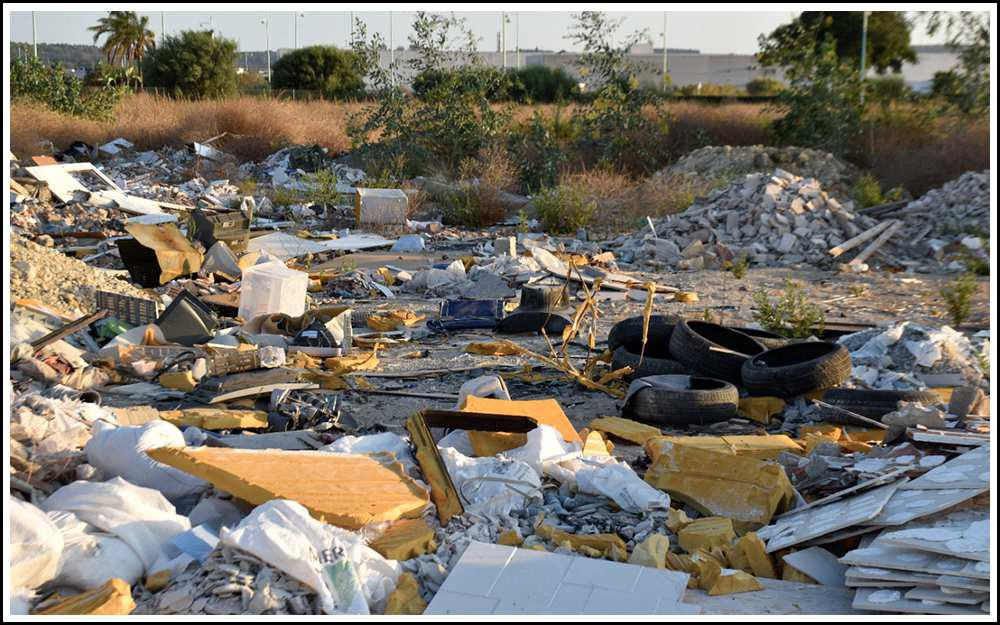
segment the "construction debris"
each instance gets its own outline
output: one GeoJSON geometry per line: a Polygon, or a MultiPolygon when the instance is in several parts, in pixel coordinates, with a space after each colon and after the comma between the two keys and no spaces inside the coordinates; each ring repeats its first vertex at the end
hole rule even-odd
{"type": "MultiPolygon", "coordinates": [[[[13,603],[18,614],[260,615],[471,614],[981,614],[989,610],[989,483],[991,462],[988,330],[947,326],[908,305],[806,327],[792,339],[752,324],[745,286],[719,270],[745,262],[768,287],[790,267],[816,273],[818,287],[863,281],[906,289],[921,282],[912,276],[987,254],[988,174],[971,172],[916,201],[863,209],[844,199],[858,172],[827,153],[793,148],[702,148],[675,163],[656,178],[725,177],[725,184],[677,215],[647,221],[638,232],[599,242],[589,229],[562,238],[508,222],[474,231],[444,226],[435,213],[419,214],[411,182],[386,190],[320,146],[288,146],[257,163],[236,163],[223,136],[143,153],[123,139],[77,149],[73,163],[40,157],[12,163],[10,449],[13,603]]],[[[521,208],[532,199],[507,194],[521,208]]]]}

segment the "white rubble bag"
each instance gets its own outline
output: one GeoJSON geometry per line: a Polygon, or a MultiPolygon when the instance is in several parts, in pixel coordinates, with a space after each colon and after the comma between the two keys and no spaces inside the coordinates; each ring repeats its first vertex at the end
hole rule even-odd
{"type": "Polygon", "coordinates": [[[56,577],[59,571],[59,563],[64,546],[63,537],[58,528],[46,515],[42,510],[35,506],[8,495],[8,511],[10,519],[10,543],[9,547],[10,585],[12,593],[19,596],[27,594],[56,577]]]}
{"type": "Polygon", "coordinates": [[[157,490],[169,499],[175,500],[192,494],[207,487],[207,482],[167,465],[157,462],[144,453],[147,449],[163,447],[186,447],[184,436],[176,426],[165,421],[155,420],[140,426],[116,426],[99,422],[94,425],[92,437],[85,447],[89,463],[101,471],[106,477],[121,477],[132,484],[157,490]]]}
{"type": "Polygon", "coordinates": [[[403,464],[411,467],[416,465],[415,459],[412,455],[408,441],[397,434],[390,432],[358,436],[348,435],[341,437],[332,443],[321,448],[320,451],[344,454],[366,454],[382,452],[391,452],[403,464]]]}
{"type": "Polygon", "coordinates": [[[561,482],[568,482],[575,485],[579,491],[586,494],[601,495],[613,500],[624,510],[635,513],[642,513],[654,510],[668,510],[671,498],[665,493],[653,487],[640,478],[631,467],[610,457],[580,457],[546,466],[546,474],[561,482]]]}
{"type": "Polygon", "coordinates": [[[176,514],[174,506],[158,491],[137,486],[119,477],[105,482],[93,482],[77,481],[59,489],[43,502],[42,507],[46,512],[64,511],[74,513],[78,519],[100,530],[114,535],[131,548],[142,563],[145,573],[152,574],[164,567],[159,561],[166,560],[165,547],[174,536],[190,529],[190,523],[187,517],[176,514]]]}
{"type": "Polygon", "coordinates": [[[539,474],[527,462],[497,456],[483,457],[467,457],[453,447],[439,448],[439,452],[467,512],[494,519],[509,518],[513,510],[523,508],[531,498],[541,498],[541,482],[539,474]]]}
{"type": "Polygon", "coordinates": [[[64,543],[58,576],[54,579],[57,585],[74,588],[82,592],[99,588],[112,578],[120,578],[133,586],[142,579],[144,565],[137,553],[122,540],[112,534],[102,532],[80,519],[72,512],[54,511],[48,513],[48,517],[60,530],[64,543]]]}
{"type": "Polygon", "coordinates": [[[296,579],[317,592],[324,610],[329,614],[337,613],[331,593],[324,583],[320,558],[323,551],[339,547],[343,549],[345,557],[354,564],[362,585],[362,589],[370,611],[380,612],[388,595],[395,589],[402,567],[397,561],[387,560],[365,544],[361,535],[314,520],[302,505],[294,501],[275,499],[257,507],[233,530],[223,529],[219,537],[223,545],[247,552],[296,579]]]}

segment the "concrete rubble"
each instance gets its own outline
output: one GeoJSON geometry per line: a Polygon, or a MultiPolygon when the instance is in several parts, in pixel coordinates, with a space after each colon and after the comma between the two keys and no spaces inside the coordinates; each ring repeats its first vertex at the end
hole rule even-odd
{"type": "Polygon", "coordinates": [[[762,334],[736,281],[712,291],[711,276],[744,257],[758,277],[778,268],[820,272],[816,282],[839,284],[872,268],[932,273],[989,245],[976,234],[988,214],[988,173],[971,172],[913,202],[867,211],[839,199],[858,176],[854,168],[813,149],[708,147],[684,157],[658,176],[725,176],[729,182],[681,212],[604,242],[586,233],[561,237],[507,224],[469,231],[443,225],[432,210],[412,215],[410,188],[368,193],[366,174],[317,146],[289,146],[256,163],[235,163],[222,136],[187,147],[140,151],[124,140],[100,146],[92,165],[123,194],[114,206],[88,187],[61,200],[17,162],[12,163],[9,415],[12,605],[17,614],[253,615],[586,614],[982,614],[990,610],[990,331],[885,309],[859,323],[846,315],[800,339],[762,334]],[[615,367],[624,352],[650,377],[627,397],[633,365],[615,367]],[[772,375],[770,386],[748,383],[757,367],[772,375]],[[630,411],[642,392],[647,411],[630,411]],[[275,194],[298,198],[278,205],[275,194]]]}

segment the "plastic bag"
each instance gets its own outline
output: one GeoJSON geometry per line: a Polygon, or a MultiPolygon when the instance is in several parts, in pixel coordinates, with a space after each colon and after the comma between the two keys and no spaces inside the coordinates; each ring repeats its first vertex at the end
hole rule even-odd
{"type": "Polygon", "coordinates": [[[466,511],[496,519],[509,517],[514,509],[522,509],[530,498],[540,497],[541,482],[539,474],[526,462],[500,457],[469,458],[450,446],[439,450],[449,474],[465,505],[466,511]]]}
{"type": "Polygon", "coordinates": [[[10,543],[9,547],[10,575],[10,588],[17,594],[24,594],[17,591],[33,590],[54,578],[59,573],[59,562],[64,546],[63,538],[57,526],[37,507],[8,495],[8,513],[10,517],[10,543]]]}
{"type": "Polygon", "coordinates": [[[399,435],[391,432],[382,432],[382,433],[360,436],[345,435],[321,449],[322,451],[349,454],[363,454],[383,452],[392,452],[399,461],[410,466],[415,466],[415,460],[411,453],[409,443],[399,435]]]}
{"type": "Polygon", "coordinates": [[[73,512],[53,511],[47,515],[60,530],[64,543],[56,584],[60,586],[67,586],[83,591],[97,589],[113,578],[121,578],[131,585],[141,580],[144,570],[143,562],[132,548],[122,540],[111,534],[101,532],[78,518],[73,512]]]}
{"type": "Polygon", "coordinates": [[[146,449],[165,447],[186,447],[184,436],[177,427],[164,421],[155,420],[143,425],[118,427],[103,423],[94,424],[92,437],[85,447],[89,463],[98,469],[106,476],[120,476],[132,484],[157,490],[170,499],[178,499],[196,492],[206,487],[207,482],[152,459],[144,453],[146,449]]]}
{"type": "Polygon", "coordinates": [[[370,610],[378,611],[394,588],[402,569],[398,562],[387,560],[365,545],[360,535],[316,521],[300,503],[287,500],[273,500],[255,508],[234,530],[223,529],[220,536],[223,545],[247,552],[291,576],[317,592],[324,610],[329,614],[337,613],[333,598],[322,577],[321,552],[337,547],[344,549],[344,554],[354,565],[363,587],[365,598],[370,610]]]}
{"type": "Polygon", "coordinates": [[[156,572],[154,566],[164,553],[164,547],[176,535],[191,528],[188,518],[176,514],[174,507],[158,491],[137,486],[119,477],[102,483],[78,481],[61,488],[46,499],[42,506],[46,512],[62,511],[75,513],[78,518],[100,530],[117,536],[133,550],[142,562],[146,573],[156,572]]]}

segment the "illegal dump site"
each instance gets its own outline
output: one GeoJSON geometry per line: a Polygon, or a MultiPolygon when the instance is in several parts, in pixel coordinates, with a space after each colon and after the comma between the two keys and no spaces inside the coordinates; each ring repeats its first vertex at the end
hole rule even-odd
{"type": "Polygon", "coordinates": [[[239,159],[228,147],[240,140],[226,133],[185,144],[141,148],[127,138],[9,156],[9,602],[15,615],[678,615],[991,615],[991,355],[989,279],[965,272],[970,263],[990,264],[991,172],[969,171],[916,197],[860,207],[847,191],[858,179],[857,168],[820,149],[707,145],[678,159],[652,179],[726,176],[675,213],[644,218],[623,231],[546,231],[542,196],[496,191],[497,218],[476,229],[442,219],[442,206],[479,192],[486,182],[418,176],[388,188],[349,157],[316,145],[287,145],[258,160],[239,159]]]}

